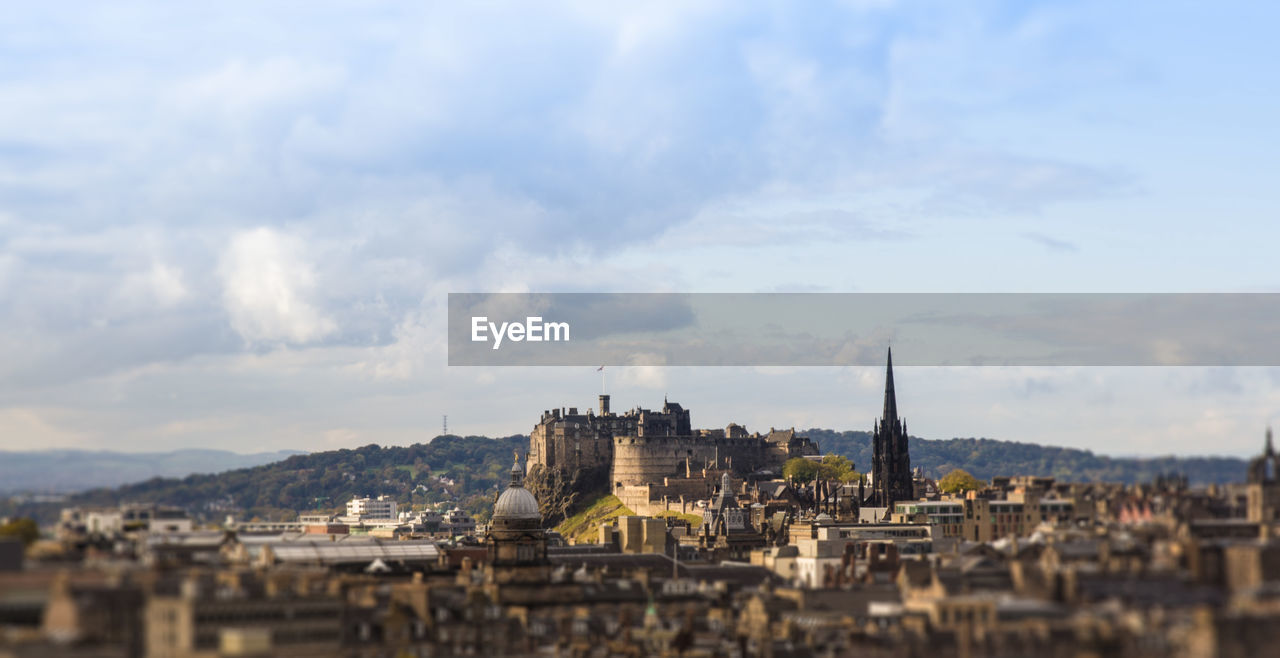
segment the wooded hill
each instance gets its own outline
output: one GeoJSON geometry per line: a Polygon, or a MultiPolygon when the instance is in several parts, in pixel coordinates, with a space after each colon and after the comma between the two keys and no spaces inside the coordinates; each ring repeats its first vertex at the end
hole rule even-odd
{"type": "MultiPolygon", "coordinates": [[[[402,504],[424,504],[453,500],[483,520],[488,517],[495,494],[508,483],[513,451],[528,452],[528,436],[516,435],[495,439],[479,436],[458,437],[450,435],[407,447],[368,445],[360,448],[302,454],[262,466],[180,478],[156,478],[120,487],[95,489],[72,495],[64,503],[31,503],[12,498],[0,504],[0,516],[32,516],[47,524],[56,519],[58,508],[69,505],[110,505],[125,502],[156,502],[182,507],[201,520],[219,522],[229,513],[241,519],[292,519],[299,510],[338,511],[354,495],[392,495],[402,504]]],[[[930,440],[910,438],[911,465],[923,467],[928,477],[938,478],[955,468],[963,468],[984,481],[996,475],[1046,475],[1069,481],[1110,481],[1128,483],[1149,481],[1159,474],[1183,473],[1195,484],[1243,481],[1247,464],[1242,459],[1223,457],[1113,458],[1082,450],[987,439],[930,440]]],[[[818,442],[823,452],[843,455],[854,461],[858,471],[866,471],[871,465],[871,439],[868,432],[813,429],[801,432],[818,442]]],[[[560,519],[576,511],[586,500],[561,511],[560,519]]]]}
{"type": "Polygon", "coordinates": [[[427,442],[404,447],[369,445],[358,448],[302,454],[262,466],[176,478],[155,478],[122,487],[93,489],[69,496],[64,503],[23,503],[14,498],[0,505],[0,516],[34,516],[44,523],[54,522],[59,507],[81,505],[111,505],[127,502],[153,502],[182,507],[198,519],[219,522],[228,514],[243,520],[254,519],[292,520],[299,511],[339,511],[355,495],[392,495],[401,503],[425,504],[456,499],[465,510],[486,517],[495,493],[509,482],[514,450],[527,451],[529,437],[518,435],[495,439],[485,437],[444,435],[427,442]]]}
{"type": "MultiPolygon", "coordinates": [[[[1052,476],[1065,481],[1099,481],[1129,483],[1148,482],[1158,475],[1175,473],[1187,476],[1192,484],[1244,482],[1246,460],[1229,457],[1178,457],[1128,458],[1103,456],[1084,450],[981,438],[960,438],[933,440],[909,437],[909,450],[912,467],[922,466],[927,477],[938,478],[956,468],[962,468],[983,481],[1001,475],[1025,475],[1052,476]]],[[[837,431],[814,428],[801,433],[818,442],[823,452],[843,455],[854,461],[858,472],[869,471],[872,461],[871,433],[863,431],[837,431]]]]}

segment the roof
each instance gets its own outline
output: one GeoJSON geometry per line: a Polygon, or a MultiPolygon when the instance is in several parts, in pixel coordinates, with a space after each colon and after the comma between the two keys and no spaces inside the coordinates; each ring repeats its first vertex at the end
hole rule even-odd
{"type": "Polygon", "coordinates": [[[595,555],[604,554],[620,554],[620,551],[615,546],[606,544],[576,544],[578,545],[556,546],[548,546],[547,552],[549,556],[567,556],[593,554],[595,555]]]}
{"type": "Polygon", "coordinates": [[[524,472],[519,460],[519,454],[515,453],[515,460],[511,469],[511,480],[509,486],[500,496],[494,507],[493,518],[512,519],[531,519],[540,520],[541,516],[538,503],[534,495],[522,486],[524,472]]]}
{"type": "Polygon", "coordinates": [[[201,548],[216,549],[228,540],[228,533],[220,531],[196,531],[185,533],[162,533],[150,535],[146,538],[146,543],[149,548],[166,547],[201,548]]]}
{"type": "MultiPolygon", "coordinates": [[[[589,570],[607,568],[612,573],[640,569],[659,574],[670,574],[673,567],[673,561],[669,556],[658,553],[648,553],[630,554],[615,553],[611,554],[547,555],[552,565],[562,565],[570,569],[585,568],[589,570]]],[[[712,582],[727,582],[733,584],[754,586],[767,581],[776,580],[774,573],[765,567],[741,564],[730,564],[708,565],[680,562],[675,565],[679,577],[712,582]]]]}
{"type": "Polygon", "coordinates": [[[800,590],[802,595],[803,609],[808,612],[819,611],[835,611],[860,617],[868,616],[872,603],[901,603],[902,596],[897,586],[887,585],[866,585],[857,589],[848,590],[838,589],[810,589],[800,590]]]}
{"type": "Polygon", "coordinates": [[[494,507],[493,518],[541,519],[538,502],[532,493],[522,487],[513,485],[502,493],[494,507]]]}
{"type": "Polygon", "coordinates": [[[272,550],[276,560],[282,562],[328,564],[354,564],[369,563],[379,559],[383,562],[436,561],[440,553],[439,548],[432,542],[395,541],[386,543],[356,544],[346,544],[334,543],[326,544],[298,543],[273,545],[272,550]]]}

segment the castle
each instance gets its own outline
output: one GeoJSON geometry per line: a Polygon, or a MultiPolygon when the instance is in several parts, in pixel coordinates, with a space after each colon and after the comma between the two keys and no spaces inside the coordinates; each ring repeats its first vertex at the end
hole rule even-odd
{"type": "Polygon", "coordinates": [[[598,413],[590,409],[581,414],[577,408],[546,410],[531,434],[529,461],[531,472],[607,475],[608,489],[637,514],[653,514],[663,511],[688,512],[693,501],[710,498],[721,475],[728,473],[739,479],[762,470],[772,470],[777,477],[787,458],[818,455],[818,446],[807,438],[797,435],[794,430],[770,430],[767,434],[753,433],[734,423],[723,429],[692,429],[689,411],[676,403],[665,400],[661,410],[635,408],[620,414],[610,411],[610,396],[600,395],[598,413]]]}
{"type": "MultiPolygon", "coordinates": [[[[693,429],[688,409],[666,399],[661,410],[634,408],[618,415],[610,410],[610,396],[601,394],[598,409],[581,412],[576,407],[545,410],[531,433],[529,459],[530,473],[544,500],[573,495],[572,490],[614,494],[636,514],[653,515],[668,511],[690,513],[694,502],[712,499],[725,473],[740,481],[752,475],[757,479],[780,478],[783,465],[789,458],[819,456],[819,445],[791,429],[752,434],[736,423],[721,429],[693,429]],[[549,480],[557,480],[559,487],[544,485],[549,480]]],[[[858,493],[859,504],[889,509],[895,501],[915,500],[906,424],[898,415],[890,350],[887,356],[884,412],[873,428],[873,462],[868,484],[871,490],[858,493]]]]}

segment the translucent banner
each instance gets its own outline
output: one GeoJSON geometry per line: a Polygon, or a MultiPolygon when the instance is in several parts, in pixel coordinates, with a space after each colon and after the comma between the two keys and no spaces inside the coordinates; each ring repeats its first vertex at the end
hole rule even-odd
{"type": "Polygon", "coordinates": [[[576,366],[631,365],[714,366],[794,366],[883,365],[886,347],[893,345],[896,365],[1200,366],[1280,366],[1280,293],[1213,294],[910,294],[808,293],[746,294],[650,293],[450,293],[448,303],[449,365],[576,366]]]}

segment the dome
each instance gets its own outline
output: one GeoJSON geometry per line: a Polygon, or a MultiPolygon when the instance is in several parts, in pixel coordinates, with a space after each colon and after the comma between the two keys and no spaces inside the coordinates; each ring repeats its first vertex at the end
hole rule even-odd
{"type": "Polygon", "coordinates": [[[538,502],[531,492],[522,487],[523,471],[517,452],[511,471],[511,481],[509,486],[499,497],[494,507],[493,519],[541,519],[538,502]]]}
{"type": "Polygon", "coordinates": [[[503,492],[495,505],[493,514],[494,518],[540,519],[539,505],[532,493],[522,487],[512,486],[503,492]]]}

